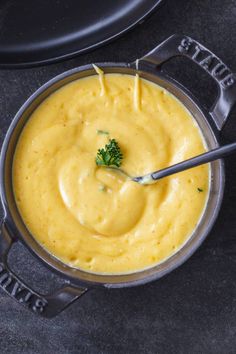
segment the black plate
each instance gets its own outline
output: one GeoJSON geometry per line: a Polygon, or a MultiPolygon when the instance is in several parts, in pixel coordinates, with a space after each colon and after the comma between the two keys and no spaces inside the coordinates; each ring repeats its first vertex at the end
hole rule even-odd
{"type": "Polygon", "coordinates": [[[159,5],[162,0],[0,0],[0,66],[26,66],[47,63],[70,57],[97,47],[115,38],[128,30],[141,21],[159,5]]]}

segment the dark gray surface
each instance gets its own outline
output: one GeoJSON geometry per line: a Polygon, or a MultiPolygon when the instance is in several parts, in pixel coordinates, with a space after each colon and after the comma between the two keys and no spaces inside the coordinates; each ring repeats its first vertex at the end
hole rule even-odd
{"type": "MultiPolygon", "coordinates": [[[[53,320],[44,320],[33,315],[4,294],[0,292],[0,353],[51,353],[71,354],[76,353],[156,353],[160,354],[211,353],[227,354],[236,352],[236,219],[236,161],[234,156],[226,160],[226,192],[221,212],[216,225],[203,245],[187,263],[166,277],[154,283],[137,288],[113,290],[92,290],[71,307],[53,320]]],[[[66,62],[45,67],[14,71],[0,71],[0,97],[1,141],[15,113],[28,96],[42,84],[55,75],[67,69],[89,62],[110,60],[121,61],[132,60],[142,55],[167,36],[175,32],[188,34],[206,45],[236,71],[236,0],[167,0],[162,8],[143,24],[117,41],[96,51],[66,62]]],[[[175,65],[168,65],[168,69],[179,77],[206,105],[210,105],[215,88],[211,81],[195,67],[187,66],[181,60],[175,65]]],[[[49,289],[48,281],[58,284],[60,280],[54,281],[54,277],[39,266],[22,247],[16,247],[11,256],[11,262],[20,274],[29,279],[36,289],[49,289]]],[[[231,141],[236,138],[236,114],[233,114],[224,132],[223,143],[231,141]]]]}

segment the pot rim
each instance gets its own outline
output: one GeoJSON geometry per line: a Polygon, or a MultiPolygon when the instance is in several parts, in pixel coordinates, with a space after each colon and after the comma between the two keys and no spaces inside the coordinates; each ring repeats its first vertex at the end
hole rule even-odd
{"type": "MultiPolygon", "coordinates": [[[[219,212],[222,203],[225,180],[224,164],[222,159],[218,161],[219,165],[220,184],[214,210],[208,223],[204,231],[193,245],[187,252],[176,259],[181,252],[192,238],[192,235],[181,248],[174,254],[162,262],[150,268],[128,274],[114,275],[106,275],[91,273],[70,267],[52,255],[38,243],[31,233],[33,248],[17,226],[11,211],[6,192],[5,180],[4,176],[6,164],[5,164],[8,147],[13,133],[24,112],[34,103],[36,99],[50,88],[54,87],[55,83],[60,83],[63,79],[72,77],[75,74],[93,70],[92,64],[87,64],[66,71],[52,78],[37,89],[25,102],[18,111],[10,125],[6,135],[2,146],[0,162],[0,178],[1,198],[5,214],[4,219],[9,232],[12,238],[17,231],[17,239],[23,242],[33,255],[41,261],[45,265],[55,272],[67,279],[73,284],[84,284],[91,286],[102,286],[108,288],[112,288],[129,287],[144,284],[156,280],[169,273],[182,264],[197,250],[209,233],[214,224],[219,212]],[[126,280],[126,278],[136,274],[141,274],[147,271],[167,262],[171,263],[167,268],[161,271],[156,270],[153,274],[134,280],[126,280]],[[85,275],[85,278],[74,275],[78,272],[85,275]],[[110,282],[111,278],[117,278],[118,282],[110,282]],[[95,279],[102,277],[104,281],[98,281],[95,279]]],[[[161,78],[172,85],[191,101],[204,118],[214,139],[215,146],[219,145],[217,138],[217,132],[211,124],[211,119],[209,114],[189,91],[177,81],[161,72],[152,71],[152,75],[161,78]]],[[[127,70],[134,74],[137,70],[127,63],[104,62],[106,63],[95,63],[106,71],[106,69],[119,69],[127,70]]],[[[141,71],[145,74],[151,73],[147,69],[141,71]]],[[[19,210],[18,215],[22,221],[19,210]]],[[[66,85],[64,82],[60,87],[66,85]]],[[[205,215],[206,209],[201,217],[205,215]]],[[[185,104],[180,102],[187,108],[185,104]]],[[[29,119],[31,115],[26,119],[29,119]]],[[[45,99],[44,97],[41,102],[45,99]]]]}

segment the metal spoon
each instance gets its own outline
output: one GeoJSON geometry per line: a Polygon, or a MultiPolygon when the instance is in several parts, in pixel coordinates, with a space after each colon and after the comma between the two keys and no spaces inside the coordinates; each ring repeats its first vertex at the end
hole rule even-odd
{"type": "MultiPolygon", "coordinates": [[[[160,179],[191,168],[213,161],[231,154],[236,152],[236,141],[235,143],[229,144],[219,148],[214,149],[210,151],[197,156],[166,168],[147,174],[143,176],[131,177],[132,180],[140,184],[150,184],[154,183],[160,179]]],[[[125,171],[121,171],[122,173],[125,171]]]]}

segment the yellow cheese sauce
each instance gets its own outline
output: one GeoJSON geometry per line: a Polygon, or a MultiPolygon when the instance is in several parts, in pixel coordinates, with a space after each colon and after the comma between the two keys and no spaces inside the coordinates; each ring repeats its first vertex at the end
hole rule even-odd
{"type": "Polygon", "coordinates": [[[122,168],[132,176],[141,175],[166,167],[201,153],[206,149],[200,130],[191,115],[179,101],[162,88],[138,77],[120,74],[105,74],[100,74],[78,80],[66,85],[47,98],[34,112],[21,133],[15,152],[13,167],[13,184],[16,202],[20,213],[27,227],[38,242],[50,253],[68,265],[94,273],[117,274],[138,271],[152,266],[168,258],[180,248],[192,234],[198,223],[204,210],[208,196],[209,184],[209,166],[205,165],[162,179],[155,184],[143,186],[129,180],[117,172],[96,165],[95,160],[97,150],[103,147],[112,137],[118,142],[124,156],[122,168]]]}

